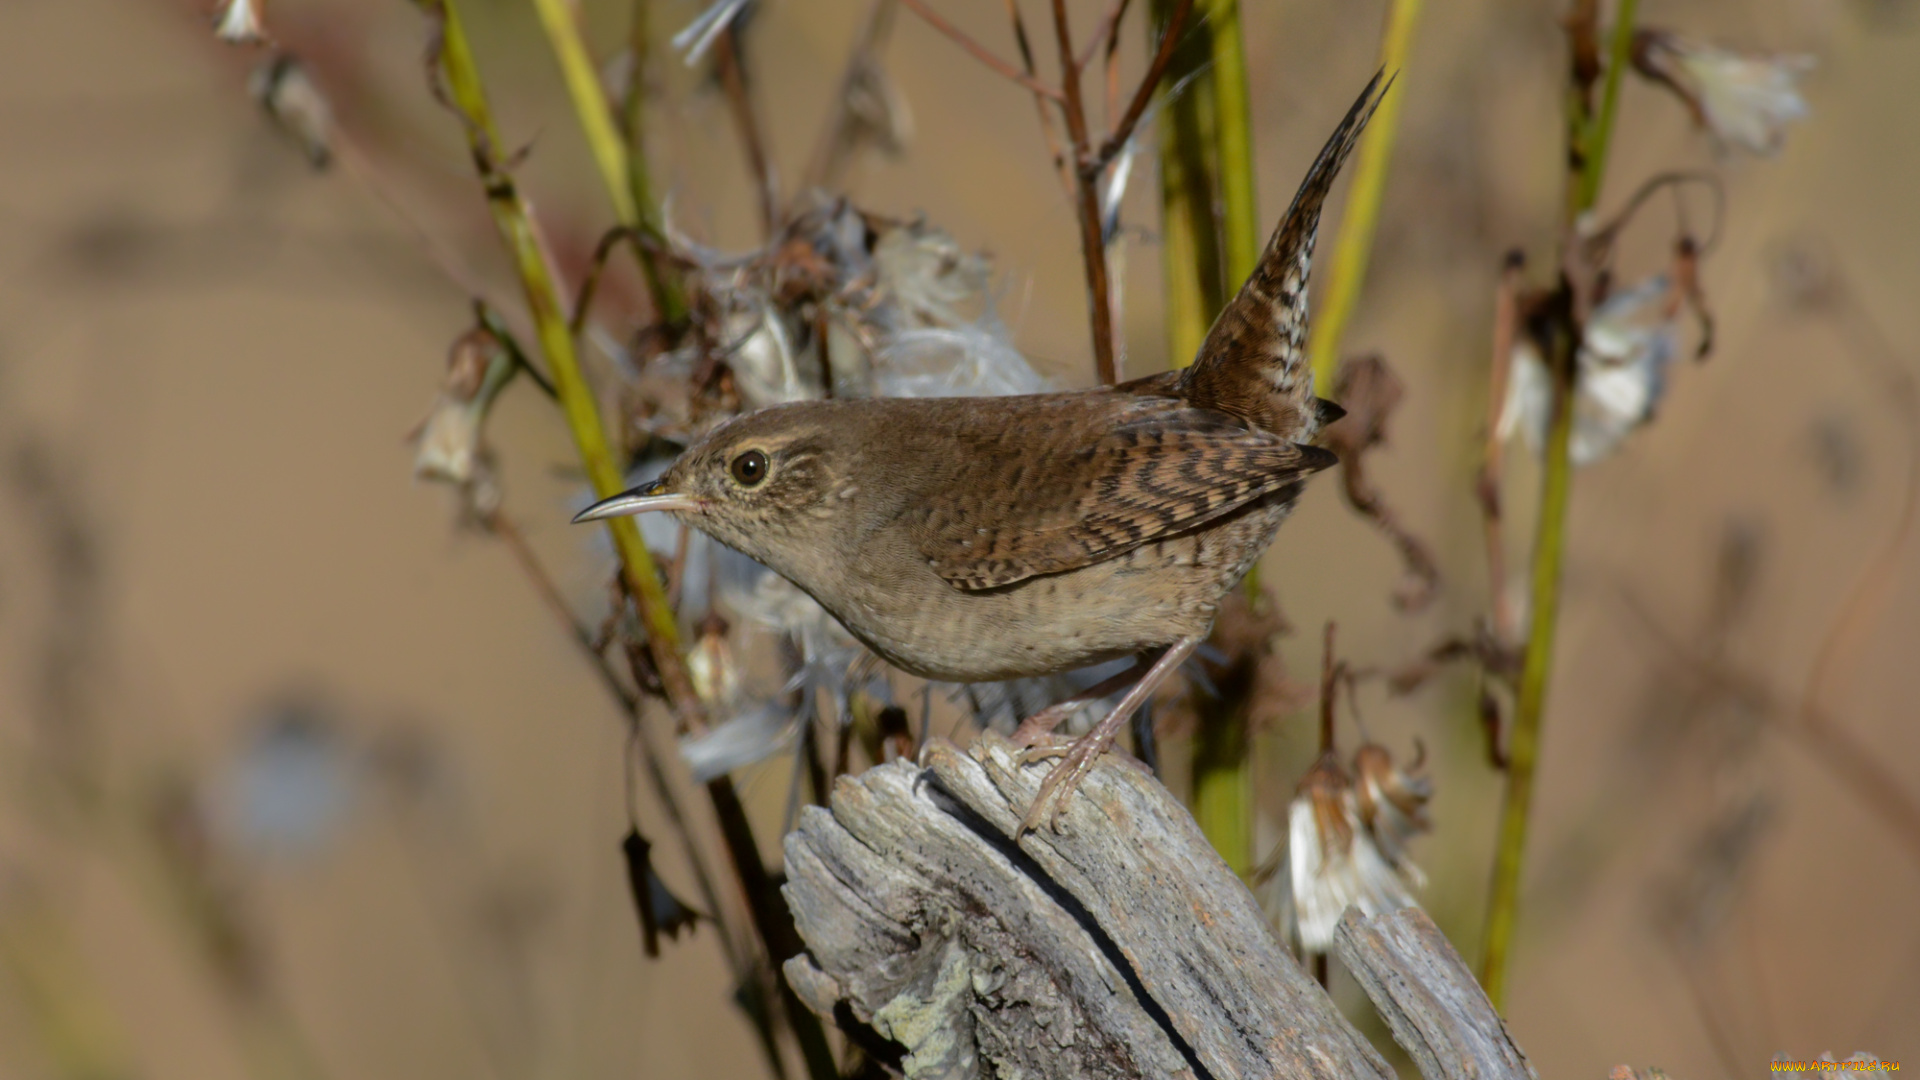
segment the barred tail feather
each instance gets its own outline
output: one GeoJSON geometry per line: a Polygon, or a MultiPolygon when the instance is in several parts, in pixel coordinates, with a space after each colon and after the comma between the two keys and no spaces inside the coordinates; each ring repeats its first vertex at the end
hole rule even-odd
{"type": "Polygon", "coordinates": [[[1193,365],[1184,373],[1185,392],[1190,401],[1238,416],[1259,427],[1298,441],[1310,436],[1318,425],[1311,376],[1304,359],[1309,320],[1307,290],[1316,235],[1323,203],[1336,176],[1393,80],[1377,72],[1323,147],[1264,250],[1260,263],[1212,326],[1193,365]]]}

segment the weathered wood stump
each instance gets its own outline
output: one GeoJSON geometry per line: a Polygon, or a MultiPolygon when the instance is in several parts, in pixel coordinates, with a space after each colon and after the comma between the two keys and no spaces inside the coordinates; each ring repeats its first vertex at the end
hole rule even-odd
{"type": "MultiPolygon", "coordinates": [[[[808,1007],[861,1036],[909,1078],[1293,1078],[1383,1080],[1393,1072],[1271,935],[1255,900],[1213,851],[1186,810],[1151,776],[1110,758],[1098,765],[1065,809],[1064,828],[1010,840],[1048,765],[1020,766],[1009,743],[988,734],[967,751],[936,740],[920,766],[900,761],[839,782],[828,810],[810,808],[786,843],[787,899],[810,952],[787,962],[786,977],[808,1007]]],[[[1531,1071],[1458,957],[1424,915],[1412,909],[1368,921],[1351,912],[1338,944],[1343,958],[1429,1079],[1534,1080],[1531,1071]]]]}

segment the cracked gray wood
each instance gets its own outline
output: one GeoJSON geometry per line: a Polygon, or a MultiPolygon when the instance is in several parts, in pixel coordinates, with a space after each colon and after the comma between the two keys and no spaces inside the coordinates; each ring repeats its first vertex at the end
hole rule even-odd
{"type": "MultiPolygon", "coordinates": [[[[1066,808],[1063,830],[1010,840],[1048,766],[1021,766],[1006,741],[989,733],[966,752],[936,740],[920,766],[902,761],[838,781],[828,810],[809,808],[787,842],[787,898],[810,953],[788,960],[785,973],[802,1000],[824,1017],[861,1024],[897,1047],[895,1066],[911,1079],[1161,1077],[1386,1080],[1393,1072],[1272,937],[1256,902],[1214,852],[1185,809],[1153,778],[1113,757],[1101,761],[1066,808]]],[[[1423,912],[1412,908],[1367,919],[1350,910],[1336,937],[1340,956],[1427,1080],[1538,1080],[1459,956],[1423,912]]]]}
{"type": "Polygon", "coordinates": [[[1425,1080],[1538,1080],[1531,1065],[1515,1043],[1469,969],[1425,913],[1414,907],[1366,919],[1350,908],[1336,931],[1335,949],[1342,964],[1362,987],[1400,1044],[1410,1054],[1425,1080]]]}
{"type": "Polygon", "coordinates": [[[787,978],[808,1005],[829,1018],[842,1009],[906,1051],[899,1065],[909,1078],[1086,1077],[1296,1078],[1303,1080],[1388,1080],[1393,1072],[1271,936],[1255,900],[1212,850],[1186,810],[1151,777],[1110,757],[1099,764],[1065,809],[1064,832],[1028,834],[1017,847],[1009,840],[1048,766],[1020,766],[1007,742],[989,734],[965,752],[941,741],[930,746],[923,767],[898,762],[837,783],[830,811],[811,807],[787,842],[787,898],[811,953],[788,961],[787,978]]]}

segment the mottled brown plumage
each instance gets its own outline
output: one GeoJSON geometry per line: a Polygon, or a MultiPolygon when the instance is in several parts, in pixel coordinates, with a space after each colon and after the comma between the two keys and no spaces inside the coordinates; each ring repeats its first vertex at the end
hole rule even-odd
{"type": "MultiPolygon", "coordinates": [[[[875,653],[910,673],[938,680],[973,682],[1054,673],[1121,656],[1165,649],[1118,706],[1051,775],[1029,822],[1051,798],[1064,798],[1146,695],[1205,637],[1221,599],[1267,547],[1310,474],[1334,462],[1331,452],[1306,444],[1335,407],[1316,399],[1304,357],[1307,285],[1320,210],[1330,184],[1378,101],[1376,77],[1326,144],[1248,281],[1214,324],[1192,366],[1113,387],[1016,397],[813,401],[777,406],[721,424],[685,452],[658,483],[597,504],[581,520],[660,509],[759,560],[807,591],[875,653]]],[[[1066,702],[1029,721],[1022,734],[1034,742],[1077,702],[1066,702]]]]}

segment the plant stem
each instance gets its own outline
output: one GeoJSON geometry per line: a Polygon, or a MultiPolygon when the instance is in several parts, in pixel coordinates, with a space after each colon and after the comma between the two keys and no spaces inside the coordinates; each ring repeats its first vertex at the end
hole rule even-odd
{"type": "MultiPolygon", "coordinates": [[[[565,0],[532,0],[559,66],[583,134],[609,196],[618,223],[658,238],[660,232],[643,145],[639,137],[643,102],[646,34],[645,0],[636,0],[634,16],[633,66],[623,107],[625,132],[617,122],[581,35],[575,12],[565,0]]],[[[651,255],[641,251],[638,257],[660,320],[671,325],[684,320],[687,308],[678,286],[651,255]]]]}
{"type": "Polygon", "coordinates": [[[638,209],[628,185],[626,151],[598,75],[583,42],[574,11],[565,0],[532,0],[558,63],[582,131],[606,187],[619,222],[630,226],[638,222],[638,209]]]}
{"type": "Polygon", "coordinates": [[[1574,190],[1573,215],[1576,219],[1596,205],[1602,183],[1618,106],[1619,92],[1630,60],[1638,0],[1620,0],[1615,19],[1598,115],[1591,122],[1586,143],[1586,156],[1574,190]]]}
{"type": "MultiPolygon", "coordinates": [[[[1524,655],[1508,752],[1508,784],[1503,803],[1487,917],[1481,982],[1496,1010],[1504,1007],[1508,965],[1516,930],[1526,840],[1557,624],[1573,467],[1570,453],[1578,359],[1583,333],[1571,284],[1563,274],[1554,309],[1554,335],[1546,351],[1553,380],[1551,418],[1544,454],[1543,483],[1531,576],[1530,631],[1524,655]]],[[[1578,242],[1577,223],[1597,201],[1606,161],[1620,81],[1629,59],[1637,1],[1621,0],[1607,60],[1602,101],[1596,117],[1591,98],[1591,75],[1582,54],[1583,42],[1591,42],[1598,16],[1596,0],[1577,0],[1568,24],[1574,53],[1567,122],[1567,160],[1573,165],[1563,240],[1564,256],[1569,259],[1578,242]]]]}
{"type": "Polygon", "coordinates": [[[1482,985],[1496,1009],[1504,1008],[1507,969],[1517,920],[1519,891],[1544,708],[1552,662],[1572,475],[1570,451],[1576,339],[1562,330],[1552,357],[1555,384],[1545,453],[1546,465],[1531,576],[1531,628],[1520,678],[1515,717],[1507,749],[1508,783],[1503,801],[1485,935],[1482,985]]]}
{"type": "MultiPolygon", "coordinates": [[[[489,207],[518,274],[563,412],[595,495],[604,498],[619,493],[626,486],[602,427],[598,406],[580,368],[568,325],[567,308],[529,211],[510,178],[499,170],[495,155],[499,140],[467,36],[453,0],[441,0],[441,65],[453,103],[466,120],[470,146],[487,191],[489,207]]],[[[611,518],[606,523],[638,606],[658,668],[683,722],[698,723],[697,702],[680,656],[677,625],[666,600],[663,582],[632,518],[611,518]]]]}
{"type": "Polygon", "coordinates": [[[1263,232],[1258,210],[1253,161],[1249,87],[1239,0],[1206,0],[1202,19],[1210,28],[1211,64],[1210,79],[1214,92],[1214,141],[1227,285],[1235,289],[1253,273],[1262,252],[1263,232]]]}
{"type": "MultiPolygon", "coordinates": [[[[500,141],[455,0],[429,0],[425,8],[439,17],[439,62],[452,103],[465,121],[470,147],[501,237],[515,264],[565,417],[594,491],[602,498],[618,493],[626,485],[604,434],[596,400],[580,369],[566,315],[567,307],[528,208],[509,176],[498,167],[495,150],[500,141]]],[[[662,581],[632,517],[608,519],[607,523],[647,634],[649,650],[676,716],[684,727],[703,724],[702,711],[680,653],[676,622],[662,581]]],[[[746,817],[729,781],[723,778],[708,785],[733,864],[753,910],[755,925],[776,966],[797,951],[797,937],[773,890],[746,817]]],[[[775,973],[787,1018],[814,1080],[833,1080],[838,1075],[818,1019],[803,1007],[775,973]]]]}
{"type": "MultiPolygon", "coordinates": [[[[629,37],[631,69],[621,106],[622,133],[626,152],[626,184],[637,213],[637,226],[664,242],[664,233],[654,189],[644,135],[647,82],[651,41],[647,7],[651,0],[633,0],[629,37]]],[[[658,319],[672,328],[686,323],[689,307],[681,280],[660,262],[655,253],[636,246],[658,319]]]]}
{"type": "MultiPolygon", "coordinates": [[[[1254,272],[1262,252],[1263,231],[1258,209],[1252,150],[1250,94],[1239,0],[1207,0],[1201,20],[1210,27],[1211,82],[1213,91],[1212,164],[1218,187],[1220,250],[1224,257],[1224,289],[1220,305],[1211,309],[1215,316],[1232,292],[1254,272]]],[[[1252,826],[1254,799],[1248,694],[1254,684],[1250,678],[1243,687],[1228,690],[1200,711],[1194,761],[1195,818],[1219,854],[1236,874],[1244,877],[1252,866],[1252,826]]],[[[1244,579],[1249,602],[1259,594],[1259,571],[1256,565],[1244,579]]]]}
{"type": "MultiPolygon", "coordinates": [[[[1398,118],[1405,92],[1386,94],[1358,146],[1357,160],[1329,270],[1327,286],[1313,326],[1308,352],[1316,388],[1325,394],[1332,386],[1344,333],[1365,280],[1387,172],[1397,132],[1398,118]]],[[[1392,78],[1404,71],[1415,28],[1423,5],[1422,0],[1392,0],[1381,40],[1378,66],[1392,78]]]]}
{"type": "MultiPolygon", "coordinates": [[[[1213,143],[1215,90],[1212,79],[1192,80],[1178,98],[1163,103],[1160,115],[1158,159],[1161,194],[1162,261],[1169,361],[1175,368],[1193,362],[1214,316],[1226,303],[1226,287],[1222,270],[1218,222],[1215,217],[1213,143]]],[[[1163,83],[1163,94],[1209,63],[1211,24],[1200,20],[1177,45],[1163,83]]],[[[1158,32],[1163,34],[1174,7],[1172,0],[1154,0],[1151,13],[1158,32]]]]}

